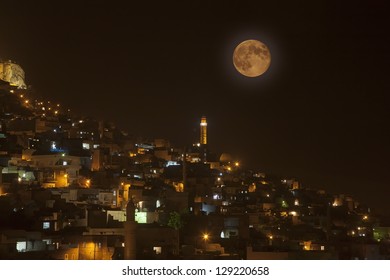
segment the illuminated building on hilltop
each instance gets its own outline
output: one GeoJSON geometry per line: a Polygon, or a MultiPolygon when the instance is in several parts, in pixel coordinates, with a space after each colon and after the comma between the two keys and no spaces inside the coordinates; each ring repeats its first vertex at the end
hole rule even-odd
{"type": "Polygon", "coordinates": [[[205,145],[207,144],[207,124],[206,117],[203,116],[201,119],[200,128],[200,144],[205,145]]]}
{"type": "Polygon", "coordinates": [[[9,85],[15,86],[22,89],[26,89],[26,85],[24,80],[25,78],[25,74],[22,68],[18,65],[9,60],[7,61],[0,61],[0,80],[6,81],[7,82],[11,84],[9,85]]]}

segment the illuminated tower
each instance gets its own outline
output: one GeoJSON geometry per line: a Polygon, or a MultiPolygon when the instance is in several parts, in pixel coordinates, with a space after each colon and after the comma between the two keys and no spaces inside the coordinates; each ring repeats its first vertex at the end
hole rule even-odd
{"type": "Polygon", "coordinates": [[[206,117],[203,116],[201,119],[200,128],[200,144],[205,145],[207,144],[207,124],[206,117]]]}

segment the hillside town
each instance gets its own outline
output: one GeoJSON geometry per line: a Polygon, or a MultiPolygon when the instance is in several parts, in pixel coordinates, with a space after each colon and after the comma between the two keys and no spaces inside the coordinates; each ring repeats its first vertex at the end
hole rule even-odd
{"type": "Polygon", "coordinates": [[[24,83],[24,71],[13,61],[1,61],[0,69],[0,259],[116,260],[125,259],[283,259],[390,259],[390,223],[387,217],[374,213],[369,206],[356,200],[353,195],[331,193],[302,184],[298,178],[286,178],[281,174],[277,176],[246,168],[239,158],[235,158],[227,151],[218,155],[208,148],[207,116],[199,116],[199,137],[183,147],[174,146],[168,139],[150,139],[135,136],[106,121],[77,115],[55,102],[36,98],[33,90],[24,83]]]}

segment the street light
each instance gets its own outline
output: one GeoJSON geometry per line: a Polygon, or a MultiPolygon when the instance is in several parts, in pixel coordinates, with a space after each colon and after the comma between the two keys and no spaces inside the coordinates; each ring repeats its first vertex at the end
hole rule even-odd
{"type": "Polygon", "coordinates": [[[208,241],[210,237],[209,233],[203,233],[202,238],[204,242],[204,249],[207,250],[207,241],[208,241]]]}

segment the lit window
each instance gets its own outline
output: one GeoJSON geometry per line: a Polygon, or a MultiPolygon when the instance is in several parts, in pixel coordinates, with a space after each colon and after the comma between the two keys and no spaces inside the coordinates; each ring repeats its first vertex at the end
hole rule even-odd
{"type": "Polygon", "coordinates": [[[43,229],[50,229],[50,222],[43,222],[43,229]]]}
{"type": "Polygon", "coordinates": [[[90,149],[90,144],[88,143],[83,143],[82,146],[83,149],[90,149]]]}
{"type": "Polygon", "coordinates": [[[25,241],[18,241],[16,244],[16,250],[19,252],[25,252],[27,247],[27,242],[25,241]]]}
{"type": "Polygon", "coordinates": [[[289,214],[293,216],[297,216],[297,212],[295,211],[290,211],[289,214]]]}
{"type": "Polygon", "coordinates": [[[162,250],[162,247],[153,247],[153,251],[154,250],[156,254],[161,254],[162,250]]]}
{"type": "Polygon", "coordinates": [[[139,212],[135,213],[135,221],[141,224],[141,223],[145,224],[143,223],[147,223],[147,213],[145,212],[139,212]]]}

